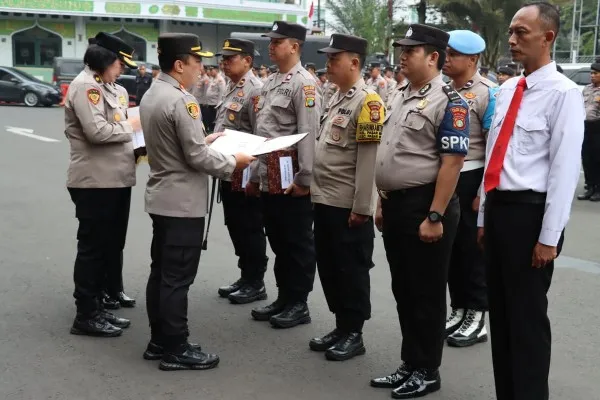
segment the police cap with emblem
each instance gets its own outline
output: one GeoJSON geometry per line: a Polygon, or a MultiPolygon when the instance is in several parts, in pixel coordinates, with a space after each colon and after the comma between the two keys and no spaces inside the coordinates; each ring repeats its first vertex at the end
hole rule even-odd
{"type": "MultiPolygon", "coordinates": [[[[95,42],[94,44],[104,48],[116,54],[118,58],[130,68],[137,68],[137,64],[132,60],[134,51],[133,47],[124,42],[121,38],[106,32],[99,32],[95,37],[95,42]]],[[[90,43],[89,39],[87,43],[90,43]]]]}
{"type": "Polygon", "coordinates": [[[319,76],[319,77],[327,74],[327,70],[325,69],[320,69],[316,71],[317,76],[319,76]]]}
{"type": "Polygon", "coordinates": [[[284,21],[275,21],[270,32],[262,35],[264,37],[269,37],[274,39],[278,39],[289,38],[305,41],[307,31],[305,27],[301,25],[293,23],[289,23],[284,21]]]}
{"type": "Polygon", "coordinates": [[[159,36],[158,41],[158,54],[161,56],[170,57],[174,57],[179,55],[188,54],[201,57],[214,57],[213,52],[202,51],[202,44],[197,35],[188,33],[164,33],[159,36]]]}
{"type": "Polygon", "coordinates": [[[239,54],[245,54],[254,55],[255,45],[253,41],[243,39],[227,38],[223,43],[222,51],[216,54],[218,56],[231,56],[239,54]]]}
{"type": "Polygon", "coordinates": [[[486,44],[483,38],[474,32],[467,30],[454,30],[447,33],[449,34],[448,47],[449,47],[458,52],[465,55],[477,55],[483,52],[486,48],[486,44]]]}
{"type": "Polygon", "coordinates": [[[590,65],[592,66],[590,67],[592,71],[600,72],[600,63],[597,62],[590,65]]]}
{"type": "Polygon", "coordinates": [[[356,53],[362,55],[366,55],[367,53],[368,42],[364,39],[359,37],[349,35],[337,34],[332,34],[330,41],[329,46],[318,50],[318,53],[332,53],[349,52],[356,53]]]}
{"type": "Polygon", "coordinates": [[[370,63],[370,69],[376,68],[380,68],[381,67],[381,63],[377,62],[374,62],[370,63]]]}
{"type": "Polygon", "coordinates": [[[501,66],[503,67],[499,67],[497,71],[500,74],[504,74],[512,77],[516,75],[516,71],[512,68],[508,66],[501,66]]]}
{"type": "Polygon", "coordinates": [[[441,50],[445,50],[448,44],[449,34],[439,29],[425,25],[419,24],[411,24],[404,38],[394,42],[393,47],[404,46],[431,45],[441,50]]]}

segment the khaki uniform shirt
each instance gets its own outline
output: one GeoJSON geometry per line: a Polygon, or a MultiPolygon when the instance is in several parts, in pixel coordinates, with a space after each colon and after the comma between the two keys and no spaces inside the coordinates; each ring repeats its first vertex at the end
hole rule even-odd
{"type": "Polygon", "coordinates": [[[132,139],[133,129],[128,121],[121,97],[128,98],[126,91],[122,92],[114,85],[103,83],[99,76],[86,67],[70,84],[65,103],[65,134],[70,144],[70,164],[68,169],[67,188],[114,188],[134,186],[136,182],[135,167],[132,139]]]}
{"type": "Polygon", "coordinates": [[[486,138],[494,114],[496,95],[498,90],[498,86],[487,78],[483,78],[478,72],[461,88],[455,88],[460,95],[464,98],[469,106],[470,112],[470,123],[469,150],[465,159],[466,161],[477,160],[483,161],[485,158],[486,138]]]}
{"type": "Polygon", "coordinates": [[[382,99],[386,104],[388,95],[388,85],[386,79],[380,74],[377,78],[373,79],[374,78],[369,78],[366,85],[373,89],[382,99]]]}
{"type": "Polygon", "coordinates": [[[200,76],[198,80],[194,86],[192,86],[190,93],[194,96],[199,104],[205,104],[205,100],[206,92],[210,79],[207,74],[203,74],[205,75],[200,76]]]}
{"type": "Polygon", "coordinates": [[[387,85],[387,97],[388,101],[391,94],[394,90],[396,87],[398,83],[395,79],[391,78],[387,78],[384,77],[385,80],[386,78],[387,85]]]}
{"type": "Polygon", "coordinates": [[[331,100],[337,91],[338,89],[337,85],[329,81],[324,84],[323,83],[322,90],[323,95],[322,102],[322,106],[323,112],[326,110],[331,100]]]}
{"type": "Polygon", "coordinates": [[[255,103],[260,95],[263,84],[250,70],[237,84],[231,83],[226,90],[225,95],[218,107],[215,122],[215,132],[221,132],[227,129],[236,130],[247,133],[253,133],[256,121],[255,103]]]}
{"type": "MultiPolygon", "coordinates": [[[[280,73],[272,74],[267,82],[263,87],[257,105],[258,112],[255,133],[260,136],[268,138],[273,138],[301,133],[308,133],[307,137],[294,146],[298,151],[299,170],[294,179],[295,184],[308,187],[311,182],[315,148],[316,136],[319,130],[319,121],[321,109],[321,100],[315,79],[299,62],[287,73],[280,73]]],[[[251,182],[261,182],[261,191],[268,191],[267,167],[265,157],[261,156],[258,163],[253,163],[251,171],[251,182]]]]}
{"type": "Polygon", "coordinates": [[[227,86],[225,80],[221,74],[218,74],[215,78],[211,78],[206,88],[206,91],[204,99],[204,104],[206,105],[215,106],[219,104],[223,97],[225,93],[227,86]]]}
{"type": "Polygon", "coordinates": [[[236,162],[234,156],[226,156],[209,148],[205,143],[205,132],[201,117],[199,106],[194,97],[189,93],[172,77],[162,72],[155,83],[143,97],[140,107],[140,113],[150,168],[149,178],[145,195],[145,212],[165,216],[195,218],[206,216],[208,199],[209,175],[226,178],[235,170],[236,162]]]}
{"type": "Polygon", "coordinates": [[[378,189],[389,191],[405,189],[425,185],[436,181],[441,161],[441,155],[450,154],[466,156],[469,146],[469,111],[467,103],[453,90],[443,82],[440,74],[418,91],[411,91],[410,85],[395,96],[385,119],[381,141],[377,154],[376,169],[376,184],[378,189]]]}
{"type": "Polygon", "coordinates": [[[583,95],[585,107],[586,117],[586,121],[595,121],[600,119],[600,87],[596,87],[592,84],[591,84],[584,87],[583,91],[583,95]]]}
{"type": "Polygon", "coordinates": [[[367,87],[362,78],[346,93],[337,92],[323,118],[316,148],[311,194],[313,202],[341,208],[351,209],[355,213],[365,215],[373,215],[376,204],[376,193],[374,184],[375,160],[385,116],[385,110],[382,99],[371,89],[367,87]]]}

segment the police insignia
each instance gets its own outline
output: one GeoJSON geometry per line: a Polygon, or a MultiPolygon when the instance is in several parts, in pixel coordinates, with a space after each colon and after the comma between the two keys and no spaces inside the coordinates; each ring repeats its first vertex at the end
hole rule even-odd
{"type": "Polygon", "coordinates": [[[233,113],[229,113],[228,117],[229,121],[234,121],[235,119],[235,115],[233,113]]]}
{"type": "Polygon", "coordinates": [[[599,102],[600,102],[600,96],[596,96],[594,99],[594,101],[599,102]]]}
{"type": "Polygon", "coordinates": [[[338,130],[336,129],[334,130],[332,130],[331,135],[332,140],[337,142],[338,141],[340,140],[340,134],[338,130]]]}
{"type": "Polygon", "coordinates": [[[376,143],[380,142],[383,126],[383,121],[385,118],[385,109],[382,103],[380,96],[373,93],[371,93],[366,96],[357,121],[356,140],[357,142],[362,143],[374,142],[376,143]]]}
{"type": "Polygon", "coordinates": [[[337,125],[338,125],[342,124],[345,120],[346,119],[342,116],[337,116],[333,119],[332,124],[337,125]]]}
{"type": "Polygon", "coordinates": [[[254,96],[252,99],[253,104],[254,108],[254,112],[257,113],[259,109],[258,110],[259,99],[260,101],[260,96],[254,96]]]}
{"type": "Polygon", "coordinates": [[[98,89],[92,88],[87,90],[87,96],[89,100],[92,104],[96,105],[99,103],[101,96],[100,92],[98,89]]]}
{"type": "Polygon", "coordinates": [[[469,80],[465,85],[464,88],[470,88],[474,84],[473,80],[469,80]]]}
{"type": "Polygon", "coordinates": [[[453,127],[458,130],[464,130],[466,125],[466,119],[468,111],[466,108],[462,107],[451,107],[450,110],[453,120],[453,127]]]}
{"type": "Polygon", "coordinates": [[[380,88],[384,88],[385,86],[385,81],[381,81],[379,84],[379,86],[380,88]]]}
{"type": "Polygon", "coordinates": [[[115,114],[114,116],[114,120],[117,122],[121,121],[121,117],[120,114],[115,114]]]}
{"type": "Polygon", "coordinates": [[[224,43],[224,47],[230,47],[230,44],[228,40],[227,39],[224,43]]]}
{"type": "Polygon", "coordinates": [[[231,103],[228,108],[233,111],[237,111],[239,107],[237,103],[231,103]]]}
{"type": "Polygon", "coordinates": [[[472,92],[468,92],[464,94],[464,97],[467,99],[472,99],[476,98],[476,95],[472,92]]]}
{"type": "Polygon", "coordinates": [[[307,108],[311,108],[315,106],[315,97],[306,97],[305,102],[305,107],[307,108]]]}
{"type": "Polygon", "coordinates": [[[186,103],[186,107],[187,111],[192,118],[194,119],[198,119],[200,112],[200,110],[198,104],[194,102],[188,102],[190,103],[186,103]]]}
{"type": "Polygon", "coordinates": [[[245,78],[243,78],[238,82],[237,87],[243,87],[245,83],[245,78]]]}
{"type": "Polygon", "coordinates": [[[122,106],[126,106],[127,104],[127,102],[125,96],[123,96],[123,95],[119,97],[119,100],[122,106]]]}
{"type": "Polygon", "coordinates": [[[367,104],[370,110],[370,121],[376,123],[380,121],[381,119],[381,115],[380,110],[381,112],[382,105],[380,102],[376,101],[369,101],[367,104]]]}
{"type": "Polygon", "coordinates": [[[315,86],[307,85],[302,87],[304,88],[303,89],[305,96],[313,96],[313,98],[316,94],[316,90],[315,86]]]}
{"type": "Polygon", "coordinates": [[[421,95],[423,95],[427,93],[430,89],[431,88],[431,84],[427,84],[422,88],[420,89],[418,93],[421,95]]]}
{"type": "Polygon", "coordinates": [[[416,108],[420,110],[424,109],[428,104],[429,100],[425,98],[425,99],[420,100],[417,105],[416,108]]]}
{"type": "Polygon", "coordinates": [[[290,73],[286,76],[286,77],[284,81],[285,82],[290,81],[293,75],[290,73]]]}
{"type": "Polygon", "coordinates": [[[244,95],[244,94],[243,90],[239,90],[237,93],[238,98],[239,97],[243,97],[244,95]]]}
{"type": "Polygon", "coordinates": [[[97,75],[94,75],[94,78],[96,82],[100,83],[102,82],[101,78],[97,75]]]}

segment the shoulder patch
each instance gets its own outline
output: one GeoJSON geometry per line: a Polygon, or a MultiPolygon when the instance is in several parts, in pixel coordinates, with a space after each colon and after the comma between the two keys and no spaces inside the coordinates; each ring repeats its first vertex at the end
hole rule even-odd
{"type": "Polygon", "coordinates": [[[91,88],[87,90],[87,95],[88,99],[92,104],[97,105],[100,101],[101,97],[101,93],[99,89],[93,88],[91,88]]]}
{"type": "Polygon", "coordinates": [[[444,85],[442,88],[445,93],[451,102],[455,103],[459,102],[458,103],[462,102],[462,99],[458,93],[448,85],[444,85]]]}
{"type": "Polygon", "coordinates": [[[367,93],[363,101],[362,107],[357,122],[356,141],[360,143],[366,143],[370,142],[375,143],[380,143],[383,126],[383,122],[385,118],[385,108],[382,100],[380,96],[374,93],[367,93]]]}
{"type": "Polygon", "coordinates": [[[453,120],[453,128],[461,131],[465,129],[466,125],[466,121],[468,113],[467,109],[461,106],[457,106],[455,107],[451,107],[450,110],[453,120]]]}
{"type": "Polygon", "coordinates": [[[200,110],[198,104],[195,102],[190,102],[186,103],[186,108],[189,115],[194,119],[198,119],[200,112],[200,110]]]}

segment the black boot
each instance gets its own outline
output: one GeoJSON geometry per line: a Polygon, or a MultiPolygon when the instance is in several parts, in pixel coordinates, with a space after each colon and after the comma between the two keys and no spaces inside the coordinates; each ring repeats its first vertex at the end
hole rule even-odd
{"type": "Polygon", "coordinates": [[[420,369],[416,369],[412,374],[408,380],[399,387],[392,391],[392,398],[399,399],[409,399],[422,397],[430,393],[437,391],[441,388],[441,378],[438,370],[420,369]]]}
{"type": "Polygon", "coordinates": [[[595,202],[600,202],[600,185],[596,185],[593,189],[594,190],[589,199],[590,201],[595,202]]]}
{"type": "Polygon", "coordinates": [[[223,286],[218,289],[218,293],[220,297],[227,298],[230,294],[235,292],[239,290],[245,283],[245,279],[241,278],[236,281],[235,282],[225,286],[223,286]]]}
{"type": "MultiPolygon", "coordinates": [[[[160,344],[152,341],[152,340],[148,343],[147,348],[143,354],[143,358],[147,360],[159,360],[163,357],[164,353],[164,347],[160,344]]],[[[201,351],[201,345],[193,343],[188,343],[194,350],[201,351]]]]}
{"type": "Polygon", "coordinates": [[[255,308],[251,312],[252,317],[256,320],[261,321],[269,321],[271,317],[280,313],[284,310],[285,306],[284,301],[279,298],[271,304],[264,307],[255,308]]]}
{"type": "Polygon", "coordinates": [[[103,292],[101,296],[101,300],[103,308],[105,309],[116,310],[121,308],[121,305],[118,299],[119,298],[112,297],[105,292],[103,292]]]}
{"type": "Polygon", "coordinates": [[[274,328],[281,328],[281,329],[294,327],[301,324],[306,324],[311,322],[311,320],[308,305],[303,301],[291,304],[285,307],[281,313],[271,316],[269,321],[274,328]]]}
{"type": "Polygon", "coordinates": [[[129,319],[121,318],[111,313],[106,311],[101,311],[100,316],[106,320],[106,321],[115,326],[123,329],[129,327],[131,323],[129,319]]]}
{"type": "Polygon", "coordinates": [[[119,302],[121,306],[127,308],[131,308],[135,307],[136,302],[135,299],[131,298],[128,296],[123,292],[119,292],[117,295],[118,302],[119,302]]]}
{"type": "Polygon", "coordinates": [[[210,369],[216,367],[219,362],[219,358],[217,355],[204,353],[194,348],[188,343],[184,343],[171,350],[165,352],[159,365],[159,369],[166,371],[187,370],[201,370],[210,369]]]}
{"type": "Polygon", "coordinates": [[[256,301],[263,300],[267,299],[267,295],[263,280],[245,283],[238,291],[229,294],[228,298],[232,304],[245,304],[250,303],[256,301]]]}
{"type": "Polygon", "coordinates": [[[577,199],[580,200],[590,200],[590,199],[595,192],[594,187],[595,186],[590,185],[586,185],[586,186],[583,193],[577,196],[577,199]]]}
{"type": "Polygon", "coordinates": [[[121,328],[114,326],[99,315],[95,316],[95,317],[87,319],[76,317],[71,328],[70,333],[76,335],[80,335],[100,337],[113,337],[120,336],[123,332],[121,328]]]}
{"type": "Polygon", "coordinates": [[[344,361],[352,358],[356,356],[365,354],[366,352],[362,338],[362,334],[358,332],[352,332],[347,334],[334,345],[325,352],[325,356],[328,360],[335,361],[344,361]]]}
{"type": "Polygon", "coordinates": [[[310,340],[309,345],[310,349],[314,351],[325,351],[334,345],[343,337],[343,333],[336,328],[336,329],[321,337],[317,337],[310,340]]]}

